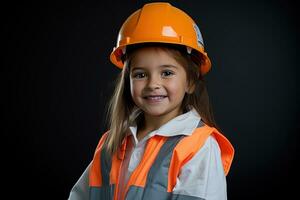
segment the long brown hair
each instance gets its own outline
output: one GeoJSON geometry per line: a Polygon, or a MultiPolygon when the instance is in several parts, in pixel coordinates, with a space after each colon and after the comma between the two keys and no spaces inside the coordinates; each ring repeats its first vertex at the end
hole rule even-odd
{"type": "Polygon", "coordinates": [[[114,92],[108,105],[107,119],[109,120],[109,133],[103,147],[111,156],[115,153],[121,144],[127,133],[129,128],[133,124],[138,124],[143,118],[142,111],[136,106],[132,99],[130,89],[130,63],[136,51],[141,48],[150,46],[158,48],[163,50],[173,57],[173,58],[185,68],[189,85],[194,85],[194,92],[190,94],[186,93],[182,103],[182,108],[183,112],[188,112],[192,106],[197,111],[201,118],[207,125],[212,126],[220,130],[214,119],[212,107],[209,98],[204,78],[199,71],[199,66],[201,63],[201,59],[193,50],[191,54],[188,54],[184,46],[158,43],[146,43],[142,44],[128,46],[124,58],[123,56],[124,66],[116,81],[116,86],[114,92]]]}

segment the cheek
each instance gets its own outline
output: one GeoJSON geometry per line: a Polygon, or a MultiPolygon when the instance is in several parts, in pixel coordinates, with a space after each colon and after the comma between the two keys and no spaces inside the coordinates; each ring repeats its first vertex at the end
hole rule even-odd
{"type": "Polygon", "coordinates": [[[169,84],[168,85],[168,93],[169,93],[171,97],[176,97],[174,96],[178,97],[181,96],[185,94],[185,89],[186,85],[184,83],[180,83],[180,81],[176,82],[173,82],[169,84]],[[179,83],[181,84],[178,84],[179,83]]]}
{"type": "Polygon", "coordinates": [[[130,86],[131,96],[134,98],[140,95],[141,95],[142,87],[141,85],[143,84],[140,84],[135,81],[130,81],[130,86]]]}

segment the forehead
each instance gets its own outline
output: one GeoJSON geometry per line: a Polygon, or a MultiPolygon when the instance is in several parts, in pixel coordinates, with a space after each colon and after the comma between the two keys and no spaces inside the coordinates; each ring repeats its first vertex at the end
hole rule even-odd
{"type": "Polygon", "coordinates": [[[151,68],[160,66],[165,65],[172,65],[178,67],[183,67],[180,63],[176,61],[175,56],[173,52],[165,48],[155,47],[144,47],[134,51],[131,57],[131,68],[138,67],[147,68],[151,68]]]}

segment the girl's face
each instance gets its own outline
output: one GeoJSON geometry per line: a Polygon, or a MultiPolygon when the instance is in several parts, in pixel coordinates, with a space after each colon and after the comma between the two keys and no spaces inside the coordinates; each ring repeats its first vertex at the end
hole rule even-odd
{"type": "Polygon", "coordinates": [[[169,120],[181,114],[181,104],[185,94],[188,90],[188,84],[184,67],[180,64],[167,52],[159,48],[151,47],[144,47],[135,52],[132,58],[130,66],[130,86],[132,99],[138,107],[144,111],[145,116],[152,117],[150,116],[168,117],[164,120],[169,120]]]}

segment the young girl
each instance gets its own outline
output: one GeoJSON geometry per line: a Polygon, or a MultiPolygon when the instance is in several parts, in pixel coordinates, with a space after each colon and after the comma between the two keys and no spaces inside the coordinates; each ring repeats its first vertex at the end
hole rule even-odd
{"type": "Polygon", "coordinates": [[[214,121],[203,77],[209,70],[211,66],[210,60],[204,50],[204,46],[201,34],[196,24],[187,14],[167,3],[149,3],[131,15],[121,27],[118,38],[117,46],[113,51],[110,58],[115,65],[122,69],[109,107],[110,129],[101,138],[96,150],[92,161],[70,192],[70,200],[98,199],[109,200],[146,200],[189,199],[222,200],[227,199],[226,184],[226,176],[230,168],[234,153],[234,149],[228,140],[222,135],[214,121]]]}

